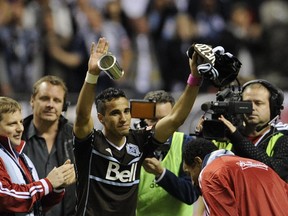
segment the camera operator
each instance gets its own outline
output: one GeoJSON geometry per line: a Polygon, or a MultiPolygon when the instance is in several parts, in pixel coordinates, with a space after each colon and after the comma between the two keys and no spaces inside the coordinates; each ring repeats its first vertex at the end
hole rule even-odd
{"type": "MultiPolygon", "coordinates": [[[[181,132],[174,132],[173,136],[168,139],[167,142],[155,151],[153,156],[145,159],[141,172],[138,195],[137,212],[137,216],[148,215],[152,213],[155,215],[191,215],[192,211],[192,205],[196,200],[200,191],[193,187],[190,176],[185,174],[182,168],[182,153],[184,145],[194,138],[181,132]]],[[[175,100],[172,95],[165,91],[161,90],[151,91],[145,95],[144,100],[155,102],[155,113],[153,117],[140,120],[142,121],[141,126],[153,126],[161,119],[170,113],[175,103],[175,100]]]]}
{"type": "MultiPolygon", "coordinates": [[[[265,80],[252,80],[242,85],[242,101],[252,102],[252,112],[244,114],[244,121],[243,126],[236,127],[226,118],[222,114],[218,119],[225,124],[228,131],[225,132],[225,136],[220,139],[215,138],[211,141],[220,149],[232,150],[236,155],[257,160],[264,163],[272,168],[286,183],[288,179],[288,150],[287,125],[280,122],[276,122],[280,115],[283,108],[284,95],[281,90],[265,80]]],[[[204,116],[202,116],[199,121],[196,129],[203,137],[203,124],[206,120],[204,116]]],[[[204,204],[201,198],[193,205],[204,211],[204,204]]]]}
{"type": "Polygon", "coordinates": [[[222,115],[219,119],[221,121],[227,126],[230,132],[228,137],[233,145],[234,152],[240,156],[259,160],[274,169],[283,180],[287,182],[288,180],[288,138],[283,131],[277,130],[278,129],[270,124],[275,122],[280,115],[282,108],[283,110],[284,93],[266,80],[253,80],[244,84],[242,88],[242,101],[251,101],[253,106],[251,114],[244,114],[244,126],[240,128],[237,128],[222,115]]]}

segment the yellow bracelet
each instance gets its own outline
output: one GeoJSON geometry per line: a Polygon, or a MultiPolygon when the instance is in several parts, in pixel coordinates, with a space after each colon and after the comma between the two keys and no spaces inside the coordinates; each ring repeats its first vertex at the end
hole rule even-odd
{"type": "Polygon", "coordinates": [[[85,79],[85,83],[86,82],[90,84],[96,84],[99,76],[98,75],[94,75],[90,73],[87,71],[85,79]]]}

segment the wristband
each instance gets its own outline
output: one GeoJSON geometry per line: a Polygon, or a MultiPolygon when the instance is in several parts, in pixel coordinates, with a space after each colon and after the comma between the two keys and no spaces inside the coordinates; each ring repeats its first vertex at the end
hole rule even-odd
{"type": "Polygon", "coordinates": [[[187,84],[192,87],[197,86],[201,86],[202,82],[202,77],[193,77],[192,73],[191,75],[190,73],[187,81],[187,84]]]}
{"type": "Polygon", "coordinates": [[[86,82],[90,84],[96,84],[99,76],[98,75],[94,75],[90,73],[87,71],[85,79],[85,83],[86,82]]]}

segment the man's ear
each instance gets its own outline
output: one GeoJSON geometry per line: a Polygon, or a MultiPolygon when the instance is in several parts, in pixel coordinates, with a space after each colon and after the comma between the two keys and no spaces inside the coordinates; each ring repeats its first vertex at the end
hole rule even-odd
{"type": "Polygon", "coordinates": [[[97,113],[98,120],[103,124],[104,122],[104,117],[101,113],[97,113]]]}
{"type": "Polygon", "coordinates": [[[201,167],[202,166],[202,162],[203,162],[201,158],[197,156],[197,157],[194,158],[194,161],[196,165],[201,167]]]}
{"type": "Polygon", "coordinates": [[[30,98],[30,105],[32,108],[33,110],[34,104],[34,100],[32,96],[30,98]]]}

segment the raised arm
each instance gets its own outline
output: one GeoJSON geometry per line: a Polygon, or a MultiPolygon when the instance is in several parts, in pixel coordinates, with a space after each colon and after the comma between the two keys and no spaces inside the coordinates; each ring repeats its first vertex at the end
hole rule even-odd
{"type": "Polygon", "coordinates": [[[190,112],[193,105],[198,94],[199,89],[202,79],[199,74],[197,70],[197,61],[200,57],[195,51],[191,59],[189,59],[190,69],[191,69],[191,73],[188,79],[186,88],[174,106],[171,112],[167,116],[163,118],[156,124],[155,129],[155,139],[161,142],[165,142],[184,122],[190,112]]]}
{"type": "Polygon", "coordinates": [[[97,63],[101,56],[107,53],[108,49],[108,41],[104,38],[100,38],[97,44],[93,43],[92,44],[90,52],[90,58],[88,64],[88,68],[87,75],[80,92],[76,107],[76,119],[74,125],[74,133],[77,138],[85,138],[93,129],[94,124],[91,114],[96,92],[95,91],[96,84],[98,79],[98,77],[101,71],[98,66],[97,63]]]}

